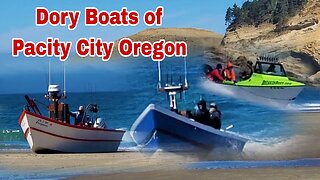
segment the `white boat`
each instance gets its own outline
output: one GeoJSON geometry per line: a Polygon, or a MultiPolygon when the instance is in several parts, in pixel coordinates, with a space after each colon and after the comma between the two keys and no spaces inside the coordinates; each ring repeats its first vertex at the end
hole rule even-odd
{"type": "Polygon", "coordinates": [[[77,126],[65,123],[55,120],[27,111],[23,111],[19,119],[19,123],[24,133],[24,137],[25,137],[32,151],[38,153],[56,152],[71,153],[92,153],[113,152],[117,151],[125,131],[121,130],[92,128],[77,126]]]}
{"type": "Polygon", "coordinates": [[[102,125],[102,120],[95,114],[98,112],[97,105],[89,104],[83,112],[83,115],[77,125],[70,124],[70,116],[68,104],[62,103],[58,101],[66,95],[60,95],[59,85],[49,85],[48,95],[45,96],[52,102],[47,108],[49,116],[47,117],[43,116],[40,111],[35,102],[26,95],[25,97],[28,103],[21,115],[19,121],[19,123],[23,131],[25,139],[26,139],[32,151],[36,153],[94,153],[113,152],[117,151],[125,131],[123,130],[111,129],[107,129],[102,126],[98,127],[98,122],[102,125]],[[91,125],[95,122],[95,126],[91,125]],[[90,112],[92,116],[89,116],[90,112]]]}

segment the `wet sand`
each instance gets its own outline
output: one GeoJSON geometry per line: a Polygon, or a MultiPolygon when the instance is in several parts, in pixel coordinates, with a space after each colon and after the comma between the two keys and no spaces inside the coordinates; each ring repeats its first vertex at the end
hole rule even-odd
{"type": "Polygon", "coordinates": [[[55,178],[84,179],[142,179],[193,179],[197,178],[204,179],[233,179],[237,178],[254,179],[261,178],[268,179],[320,179],[319,167],[287,168],[265,168],[235,169],[189,170],[185,168],[185,164],[189,162],[194,162],[198,159],[192,154],[182,154],[178,155],[169,153],[158,152],[150,154],[135,152],[103,153],[105,154],[49,154],[45,155],[29,153],[4,153],[0,154],[0,166],[9,171],[9,178],[23,177],[27,179],[32,178],[55,178]]]}
{"type": "Polygon", "coordinates": [[[151,179],[155,180],[170,179],[180,180],[193,179],[219,179],[223,180],[234,179],[244,179],[248,180],[253,179],[264,179],[268,180],[281,179],[318,179],[320,178],[319,172],[320,168],[263,168],[259,169],[234,169],[212,170],[194,170],[186,171],[188,170],[162,171],[136,172],[128,173],[118,173],[101,175],[81,176],[70,178],[76,180],[89,179],[125,179],[129,180],[144,179],[151,179]]]}
{"type": "Polygon", "coordinates": [[[25,153],[0,153],[0,169],[4,170],[9,172],[10,177],[22,176],[27,178],[56,177],[54,178],[63,177],[67,177],[86,174],[104,174],[128,172],[139,172],[161,170],[165,171],[168,170],[175,170],[182,169],[185,162],[191,162],[196,160],[188,155],[183,155],[179,156],[168,153],[152,153],[154,154],[135,152],[100,153],[94,154],[35,154],[31,152],[25,153]]]}

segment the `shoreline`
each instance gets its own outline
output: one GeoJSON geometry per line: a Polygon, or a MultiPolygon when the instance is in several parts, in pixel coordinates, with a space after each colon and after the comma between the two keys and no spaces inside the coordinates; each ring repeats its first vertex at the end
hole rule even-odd
{"type": "Polygon", "coordinates": [[[238,169],[200,170],[178,170],[162,171],[164,170],[141,172],[127,172],[108,174],[93,175],[81,176],[77,176],[66,179],[74,180],[95,179],[126,179],[130,180],[143,179],[151,179],[155,180],[170,179],[179,179],[183,180],[188,179],[219,179],[223,180],[240,178],[247,179],[258,179],[258,178],[274,180],[275,179],[320,179],[319,168],[256,168],[254,169],[238,169]]]}
{"type": "MultiPolygon", "coordinates": [[[[165,152],[144,153],[138,152],[126,152],[87,154],[35,154],[31,152],[10,152],[10,153],[0,153],[0,171],[4,173],[0,174],[0,179],[5,177],[27,179],[31,178],[36,179],[50,178],[85,179],[91,178],[98,179],[109,179],[113,178],[122,179],[137,179],[141,178],[164,179],[193,179],[199,177],[202,179],[212,179],[212,176],[222,179],[234,179],[239,177],[248,178],[264,178],[270,179],[275,177],[286,178],[308,177],[312,179],[319,179],[320,159],[318,159],[319,163],[315,166],[305,166],[297,167],[293,166],[287,167],[265,167],[253,166],[236,168],[236,166],[222,166],[217,168],[216,164],[230,163],[233,164],[242,163],[246,161],[213,161],[213,166],[207,165],[200,168],[192,164],[205,163],[207,162],[198,159],[195,153],[185,153],[177,154],[165,152]],[[275,175],[269,178],[270,174],[275,175]]],[[[262,161],[249,161],[254,163],[262,161]]]]}

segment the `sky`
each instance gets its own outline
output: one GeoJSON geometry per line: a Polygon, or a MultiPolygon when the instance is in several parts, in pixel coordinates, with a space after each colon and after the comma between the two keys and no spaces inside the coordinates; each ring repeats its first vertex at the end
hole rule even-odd
{"type": "MultiPolygon", "coordinates": [[[[41,58],[26,58],[22,57],[14,58],[10,56],[11,52],[11,42],[12,38],[22,38],[27,41],[31,40],[35,42],[46,40],[47,37],[56,37],[62,40],[74,42],[80,38],[99,37],[104,40],[111,41],[136,33],[149,27],[145,26],[141,21],[137,27],[120,27],[100,26],[88,27],[84,26],[84,11],[85,7],[95,7],[101,10],[111,11],[116,10],[120,11],[122,7],[126,7],[130,10],[137,10],[141,17],[146,10],[154,10],[159,6],[164,6],[164,14],[162,27],[177,27],[183,28],[188,27],[205,29],[219,33],[224,34],[226,28],[224,20],[226,9],[235,3],[242,4],[244,0],[202,0],[198,1],[190,0],[159,0],[155,1],[121,0],[50,0],[43,1],[27,0],[2,0],[2,7],[0,13],[0,20],[1,24],[0,33],[0,66],[8,68],[2,68],[0,72],[0,93],[15,93],[18,85],[21,84],[23,78],[20,71],[27,71],[24,73],[39,72],[44,72],[45,64],[41,58]],[[81,11],[80,22],[78,26],[75,30],[71,31],[64,27],[46,25],[38,28],[35,24],[35,11],[36,7],[46,7],[49,11],[56,10],[74,10],[81,11]],[[16,84],[3,86],[8,81],[12,82],[12,78],[16,84]]],[[[29,92],[40,91],[36,88],[31,88],[29,92]]]]}

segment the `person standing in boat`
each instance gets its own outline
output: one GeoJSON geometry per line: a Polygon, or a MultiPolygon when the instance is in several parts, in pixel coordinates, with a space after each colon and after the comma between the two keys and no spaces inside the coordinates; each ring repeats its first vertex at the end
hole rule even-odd
{"type": "Polygon", "coordinates": [[[218,108],[218,107],[215,103],[211,103],[209,107],[210,119],[209,125],[214,128],[217,129],[221,129],[221,112],[218,108]]]}
{"type": "Polygon", "coordinates": [[[217,64],[215,69],[210,72],[208,76],[209,80],[210,80],[214,81],[218,83],[222,83],[224,80],[224,78],[222,76],[222,66],[221,64],[217,64]]]}
{"type": "Polygon", "coordinates": [[[74,124],[77,125],[82,125],[84,124],[83,120],[84,121],[86,117],[85,116],[84,108],[83,106],[79,106],[78,111],[74,112],[70,112],[70,116],[75,118],[75,120],[74,124]]]}
{"type": "Polygon", "coordinates": [[[241,80],[246,80],[250,78],[252,76],[253,72],[253,63],[252,61],[248,61],[245,63],[241,64],[241,68],[240,77],[241,80]]]}
{"type": "Polygon", "coordinates": [[[201,100],[197,103],[196,110],[193,116],[194,120],[198,122],[203,124],[207,124],[208,120],[210,117],[210,116],[209,112],[207,108],[206,102],[205,100],[201,100]]]}
{"type": "Polygon", "coordinates": [[[231,61],[230,60],[227,64],[227,67],[225,68],[223,73],[224,73],[225,80],[229,81],[233,81],[235,84],[236,80],[236,75],[234,70],[233,65],[231,61]]]}

